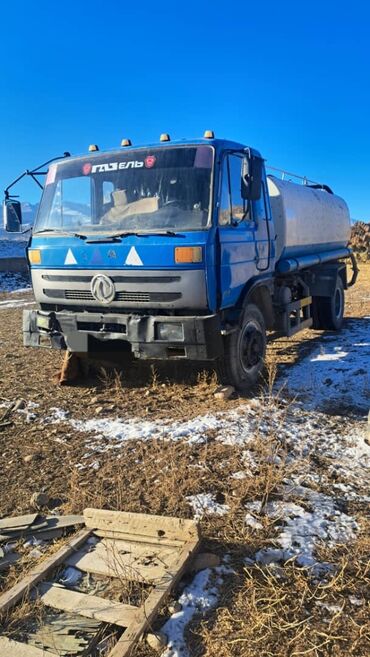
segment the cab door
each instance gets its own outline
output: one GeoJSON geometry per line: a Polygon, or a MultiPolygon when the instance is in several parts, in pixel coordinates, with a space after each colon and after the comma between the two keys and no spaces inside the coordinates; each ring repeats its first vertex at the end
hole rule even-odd
{"type": "Polygon", "coordinates": [[[221,166],[221,176],[219,196],[218,226],[219,248],[219,296],[220,308],[232,307],[236,304],[243,289],[248,281],[260,274],[269,270],[271,264],[270,251],[271,251],[269,206],[267,200],[265,173],[262,181],[261,198],[257,201],[249,202],[242,198],[241,187],[242,166],[244,153],[226,153],[223,158],[221,166]]]}

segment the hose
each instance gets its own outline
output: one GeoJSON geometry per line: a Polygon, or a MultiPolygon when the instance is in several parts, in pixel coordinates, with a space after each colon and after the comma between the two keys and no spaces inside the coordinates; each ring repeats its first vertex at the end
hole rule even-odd
{"type": "Polygon", "coordinates": [[[352,269],[353,273],[351,279],[347,284],[347,287],[352,287],[355,283],[357,279],[359,272],[359,270],[355,256],[353,252],[352,251],[349,255],[349,256],[351,260],[352,269]]]}

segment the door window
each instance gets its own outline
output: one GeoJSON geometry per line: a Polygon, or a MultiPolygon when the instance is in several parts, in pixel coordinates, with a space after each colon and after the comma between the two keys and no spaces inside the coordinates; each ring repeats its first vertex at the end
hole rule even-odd
{"type": "Polygon", "coordinates": [[[221,198],[219,214],[219,225],[230,225],[231,221],[231,206],[230,191],[229,172],[228,155],[223,160],[222,179],[221,198]]]}
{"type": "Polygon", "coordinates": [[[266,220],[267,214],[266,208],[265,187],[264,181],[262,182],[261,189],[261,194],[260,199],[252,202],[252,216],[255,223],[258,224],[259,220],[261,222],[266,220]]]}
{"type": "Polygon", "coordinates": [[[220,205],[219,220],[219,225],[230,225],[234,219],[238,223],[246,218],[247,202],[242,198],[241,191],[241,186],[242,164],[243,160],[242,156],[236,155],[229,155],[224,158],[222,176],[221,201],[220,205]]]}
{"type": "Polygon", "coordinates": [[[228,155],[229,165],[230,184],[231,206],[231,214],[232,218],[239,222],[245,218],[246,206],[246,202],[241,195],[241,183],[242,167],[243,157],[236,155],[228,155]]]}

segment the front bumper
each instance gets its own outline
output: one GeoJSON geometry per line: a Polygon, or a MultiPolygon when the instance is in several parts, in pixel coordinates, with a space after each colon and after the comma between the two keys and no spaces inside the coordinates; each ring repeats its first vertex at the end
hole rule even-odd
{"type": "Polygon", "coordinates": [[[143,359],[165,359],[213,360],[223,354],[220,319],[218,315],[196,316],[181,316],[118,314],[107,314],[63,311],[57,312],[48,312],[36,310],[25,310],[23,314],[23,333],[25,346],[46,347],[69,350],[73,352],[84,352],[93,351],[91,337],[103,342],[122,340],[131,345],[131,349],[135,357],[143,359]],[[158,338],[158,323],[182,324],[182,340],[168,341],[158,338]]]}

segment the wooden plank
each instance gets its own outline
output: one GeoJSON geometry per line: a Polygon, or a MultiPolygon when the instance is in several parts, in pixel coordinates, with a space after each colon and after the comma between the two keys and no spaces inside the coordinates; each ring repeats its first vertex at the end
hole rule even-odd
{"type": "Polygon", "coordinates": [[[30,525],[32,525],[38,516],[38,513],[31,514],[12,517],[8,517],[0,519],[0,531],[16,530],[18,528],[26,528],[30,525]]]}
{"type": "Polygon", "coordinates": [[[46,540],[44,541],[55,540],[61,538],[63,535],[63,529],[52,529],[50,530],[46,529],[44,530],[40,530],[38,531],[33,534],[29,534],[25,537],[33,536],[39,540],[46,540]]]}
{"type": "Polygon", "coordinates": [[[101,538],[107,538],[117,540],[124,540],[147,545],[152,546],[176,547],[181,548],[184,544],[186,540],[169,539],[131,534],[118,531],[97,529],[92,533],[101,538]]]}
{"type": "Polygon", "coordinates": [[[81,524],[84,524],[84,518],[82,515],[70,514],[72,515],[58,516],[46,516],[45,520],[47,524],[47,530],[56,529],[62,529],[81,524]]]}
{"type": "Polygon", "coordinates": [[[22,527],[5,529],[1,530],[10,538],[14,538],[24,536],[27,534],[31,534],[35,533],[39,530],[47,529],[47,522],[41,519],[36,521],[31,525],[22,527]]]}
{"type": "Polygon", "coordinates": [[[60,530],[82,524],[84,524],[84,520],[83,516],[77,515],[69,515],[67,516],[50,516],[40,519],[39,521],[28,527],[16,529],[2,530],[7,532],[9,538],[21,537],[31,535],[39,537],[41,533],[60,530]]]}
{"type": "Polygon", "coordinates": [[[114,554],[101,550],[97,550],[91,552],[79,551],[74,555],[67,559],[66,564],[78,568],[84,572],[91,573],[103,576],[145,583],[153,580],[162,578],[166,574],[166,570],[163,565],[146,573],[145,568],[134,568],[131,564],[123,563],[114,554]]]}
{"type": "Polygon", "coordinates": [[[86,572],[133,581],[149,583],[158,581],[167,575],[178,555],[178,549],[169,547],[155,546],[150,546],[143,544],[125,541],[117,541],[113,539],[104,539],[88,551],[84,548],[68,558],[67,565],[76,567],[86,572]]]}
{"type": "Polygon", "coordinates": [[[180,579],[187,568],[190,561],[193,557],[200,544],[200,540],[193,540],[185,544],[183,548],[178,554],[176,562],[174,562],[171,576],[167,582],[163,582],[154,588],[136,614],[135,618],[132,623],[124,632],[113,648],[109,653],[108,657],[129,657],[136,643],[151,624],[155,617],[159,608],[163,605],[171,590],[180,579]]]}
{"type": "Polygon", "coordinates": [[[93,595],[88,595],[59,586],[50,582],[46,582],[39,585],[38,589],[42,602],[46,605],[62,611],[72,612],[96,620],[107,623],[111,623],[126,628],[131,623],[138,608],[132,605],[116,602],[93,595]]]}
{"type": "Polygon", "coordinates": [[[55,653],[52,653],[43,649],[40,649],[30,644],[23,643],[10,639],[6,637],[0,637],[0,651],[1,657],[55,657],[55,653]]]}
{"type": "Polygon", "coordinates": [[[153,515],[106,510],[94,509],[89,508],[84,510],[85,525],[92,529],[98,529],[108,531],[115,531],[141,536],[147,536],[158,539],[181,540],[187,541],[199,537],[197,523],[192,520],[187,520],[180,518],[173,518],[153,515]]]}
{"type": "Polygon", "coordinates": [[[91,534],[91,530],[87,529],[83,529],[78,534],[73,537],[54,554],[43,561],[41,561],[31,570],[29,574],[7,591],[0,596],[0,616],[12,607],[23,597],[29,593],[30,589],[44,579],[51,570],[60,564],[82,545],[91,534]]]}
{"type": "Polygon", "coordinates": [[[178,554],[179,550],[183,547],[184,543],[181,543],[179,547],[178,546],[174,547],[165,545],[158,545],[158,543],[154,543],[150,544],[121,539],[103,538],[96,546],[96,548],[103,546],[115,554],[122,557],[128,554],[133,558],[138,559],[149,559],[155,555],[164,562],[169,562],[178,554]]]}

